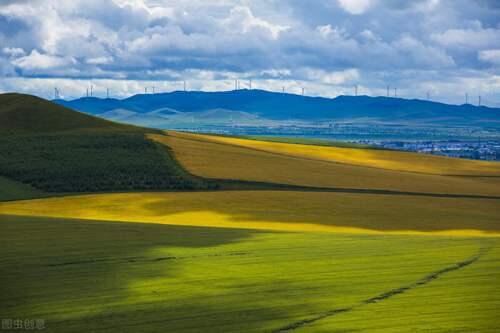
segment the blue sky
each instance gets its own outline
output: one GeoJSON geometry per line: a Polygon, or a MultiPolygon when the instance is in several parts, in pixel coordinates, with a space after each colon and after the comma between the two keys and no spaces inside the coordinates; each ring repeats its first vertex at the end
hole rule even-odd
{"type": "Polygon", "coordinates": [[[315,1],[293,0],[76,0],[0,0],[0,91],[18,91],[36,94],[47,98],[53,95],[53,87],[57,86],[66,99],[83,96],[91,83],[97,96],[104,96],[108,87],[112,96],[121,97],[143,92],[145,87],[154,87],[157,92],[181,89],[183,79],[192,90],[228,90],[233,88],[235,79],[241,80],[241,87],[246,87],[251,78],[254,88],[293,92],[299,93],[303,86],[309,95],[333,96],[353,93],[356,84],[360,94],[385,95],[387,85],[398,88],[398,95],[407,98],[425,98],[429,91],[432,100],[463,104],[466,91],[474,102],[481,93],[486,104],[500,106],[500,0],[322,0],[315,1]]]}

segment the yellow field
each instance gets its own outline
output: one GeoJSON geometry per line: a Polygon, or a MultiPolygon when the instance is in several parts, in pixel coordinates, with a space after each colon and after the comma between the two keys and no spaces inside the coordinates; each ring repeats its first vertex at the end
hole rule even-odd
{"type": "MultiPolygon", "coordinates": [[[[438,333],[461,332],[496,333],[500,325],[497,314],[500,303],[498,288],[500,273],[500,198],[500,177],[492,177],[480,162],[477,169],[489,176],[459,177],[403,171],[377,167],[342,163],[287,151],[292,145],[284,144],[286,149],[272,151],[223,141],[233,139],[177,133],[150,136],[171,148],[179,162],[192,173],[203,177],[349,189],[349,194],[322,189],[228,190],[185,192],[103,193],[0,202],[0,253],[4,254],[0,268],[0,285],[8,286],[0,296],[0,311],[5,318],[45,318],[47,331],[53,332],[270,332],[433,332],[438,333]],[[355,193],[355,189],[401,191],[393,194],[370,191],[355,193]],[[439,194],[462,195],[453,198],[439,194]],[[480,198],[465,195],[490,196],[480,198]]],[[[16,198],[11,190],[4,191],[4,200],[34,197],[20,188],[16,198]]],[[[11,188],[17,189],[17,184],[0,179],[11,188]]],[[[423,164],[439,165],[431,158],[423,164]]],[[[324,147],[307,146],[312,152],[324,147]]]]}
{"type": "Polygon", "coordinates": [[[180,225],[299,231],[318,231],[360,233],[434,233],[452,235],[492,235],[500,232],[500,220],[498,214],[500,207],[500,201],[487,199],[460,199],[386,195],[325,193],[292,191],[220,191],[222,192],[164,193],[134,193],[87,195],[0,203],[0,214],[47,217],[76,218],[96,220],[140,222],[180,225]]]}
{"type": "MultiPolygon", "coordinates": [[[[4,142],[3,166],[12,166],[9,174],[18,181],[0,176],[0,315],[3,332],[30,330],[29,322],[43,322],[43,331],[58,333],[118,332],[123,333],[271,332],[444,333],[458,332],[499,333],[500,324],[500,164],[446,158],[401,152],[281,143],[182,133],[154,131],[148,136],[159,143],[135,141],[112,133],[99,139],[82,134],[78,120],[75,129],[66,138],[51,133],[43,143],[39,137],[12,137],[4,142]],[[161,189],[167,192],[97,192],[116,189],[161,189]],[[72,187],[65,186],[74,179],[81,181],[72,187]],[[88,195],[71,191],[93,191],[88,195]],[[184,169],[170,156],[171,152],[184,169]]],[[[25,109],[15,108],[17,124],[3,126],[7,131],[28,128],[35,134],[54,131],[49,120],[35,124],[16,115],[25,109]]],[[[68,112],[58,126],[71,127],[72,119],[68,112]]],[[[87,115],[87,127],[97,127],[87,115]]]]}
{"type": "Polygon", "coordinates": [[[393,170],[442,175],[467,175],[500,176],[500,165],[494,162],[478,161],[406,152],[384,150],[349,148],[283,143],[243,139],[239,138],[198,134],[180,133],[169,132],[169,134],[179,137],[192,139],[196,139],[245,147],[268,152],[316,160],[363,166],[393,170]]]}
{"type": "Polygon", "coordinates": [[[232,179],[321,187],[394,190],[398,191],[461,194],[500,195],[500,177],[466,177],[444,176],[386,169],[364,166],[360,164],[377,163],[374,159],[355,165],[340,163],[333,163],[331,159],[320,160],[319,154],[313,158],[300,155],[309,152],[343,152],[347,159],[351,151],[359,151],[357,157],[361,158],[359,154],[377,155],[402,158],[402,165],[406,165],[411,170],[412,163],[416,165],[430,163],[427,169],[437,168],[441,163],[450,162],[452,169],[456,165],[464,165],[463,170],[458,166],[457,173],[465,173],[464,169],[471,170],[473,166],[477,166],[474,172],[482,172],[486,175],[497,172],[500,164],[481,163],[481,162],[406,153],[372,150],[275,143],[175,132],[168,132],[168,136],[150,135],[153,139],[167,145],[173,149],[175,156],[186,169],[196,175],[209,178],[232,179]],[[301,154],[293,151],[294,146],[300,148],[301,154]],[[410,158],[416,159],[411,163],[410,158]]]}

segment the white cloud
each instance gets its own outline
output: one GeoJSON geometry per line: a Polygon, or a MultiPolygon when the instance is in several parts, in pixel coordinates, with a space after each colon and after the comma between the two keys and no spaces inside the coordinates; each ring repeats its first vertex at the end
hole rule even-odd
{"type": "Polygon", "coordinates": [[[342,8],[351,14],[356,15],[362,14],[366,12],[373,4],[375,0],[338,0],[339,3],[342,8]]]}
{"type": "Polygon", "coordinates": [[[317,1],[261,0],[108,0],[29,0],[4,2],[0,1],[0,81],[7,77],[19,76],[31,80],[37,77],[80,79],[89,77],[113,80],[117,88],[122,86],[117,80],[125,80],[130,88],[122,93],[131,92],[141,83],[129,83],[135,80],[178,80],[183,77],[193,80],[192,88],[226,87],[225,80],[250,78],[268,88],[281,90],[280,80],[293,87],[300,87],[302,81],[309,81],[307,90],[329,95],[344,91],[343,85],[362,84],[367,91],[376,92],[390,82],[403,90],[426,82],[428,73],[437,73],[433,83],[440,82],[439,94],[453,96],[457,87],[445,84],[453,76],[467,77],[474,70],[478,79],[471,84],[483,82],[477,72],[498,76],[498,51],[500,47],[500,21],[491,8],[484,6],[485,1],[456,0],[452,1],[426,0],[405,1],[395,0],[339,0],[317,1]]]}
{"type": "Polygon", "coordinates": [[[488,47],[496,45],[500,45],[500,29],[495,29],[491,28],[483,29],[480,24],[476,24],[476,27],[467,29],[449,29],[440,33],[435,33],[431,35],[431,39],[448,48],[475,49],[488,47]]]}
{"type": "Polygon", "coordinates": [[[23,49],[14,47],[4,47],[2,50],[2,52],[10,57],[15,58],[25,55],[25,51],[23,49]]]}
{"type": "Polygon", "coordinates": [[[86,63],[96,65],[109,64],[113,62],[113,58],[111,57],[106,57],[102,56],[104,57],[87,58],[86,63]]]}
{"type": "Polygon", "coordinates": [[[12,63],[16,66],[22,69],[31,71],[39,69],[43,69],[58,68],[68,65],[77,63],[74,59],[70,58],[65,58],[43,54],[39,53],[37,50],[33,50],[30,54],[14,60],[12,63]]]}
{"type": "Polygon", "coordinates": [[[283,78],[288,77],[291,75],[291,71],[288,69],[267,69],[269,70],[264,70],[259,73],[261,76],[275,78],[283,78]]]}
{"type": "Polygon", "coordinates": [[[330,24],[316,27],[316,29],[320,35],[324,38],[326,38],[341,39],[345,37],[346,33],[345,29],[344,29],[337,27],[331,28],[333,27],[330,24]]]}
{"type": "Polygon", "coordinates": [[[493,64],[500,65],[500,49],[495,49],[491,50],[485,50],[481,51],[478,53],[478,57],[481,61],[488,62],[493,64]]]}
{"type": "Polygon", "coordinates": [[[314,81],[318,81],[322,83],[327,84],[339,85],[359,80],[360,74],[357,69],[348,69],[341,71],[336,71],[330,72],[322,70],[312,69],[308,69],[310,70],[306,70],[306,76],[309,80],[314,81]]]}
{"type": "Polygon", "coordinates": [[[254,16],[250,8],[242,6],[237,6],[231,9],[229,17],[225,21],[224,23],[230,31],[238,31],[241,33],[246,34],[251,32],[255,29],[261,29],[270,35],[273,39],[277,39],[281,33],[289,29],[291,27],[283,25],[275,24],[254,16]]]}
{"type": "Polygon", "coordinates": [[[364,38],[365,40],[370,41],[380,41],[381,39],[370,30],[368,29],[364,29],[360,34],[360,36],[364,38]]]}
{"type": "Polygon", "coordinates": [[[421,3],[418,3],[417,6],[418,9],[424,11],[430,11],[435,9],[441,2],[441,0],[428,0],[421,3]]]}
{"type": "Polygon", "coordinates": [[[319,32],[322,37],[326,38],[333,33],[333,30],[331,25],[329,24],[327,25],[319,26],[316,28],[318,32],[319,32]]]}
{"type": "Polygon", "coordinates": [[[393,43],[393,45],[399,52],[399,56],[409,62],[412,62],[428,68],[433,68],[437,69],[450,67],[455,65],[454,59],[441,50],[430,46],[424,45],[421,41],[409,36],[404,36],[393,43]]]}

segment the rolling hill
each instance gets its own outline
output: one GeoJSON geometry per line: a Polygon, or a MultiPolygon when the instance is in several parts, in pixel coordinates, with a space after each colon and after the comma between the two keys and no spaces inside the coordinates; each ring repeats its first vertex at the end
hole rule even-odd
{"type": "Polygon", "coordinates": [[[9,93],[5,94],[0,94],[0,133],[14,134],[45,133],[68,131],[100,130],[127,131],[135,130],[139,131],[140,129],[132,126],[119,124],[99,118],[93,117],[83,113],[74,111],[62,106],[34,96],[15,93],[9,93]]]}
{"type": "Polygon", "coordinates": [[[475,161],[404,152],[356,148],[344,148],[259,141],[239,138],[168,131],[167,135],[150,134],[149,137],[171,148],[176,159],[192,174],[209,179],[227,179],[322,188],[360,190],[386,190],[440,194],[500,196],[500,164],[493,162],[475,161]]]}
{"type": "MultiPolygon", "coordinates": [[[[0,145],[0,251],[3,255],[0,273],[0,310],[4,318],[42,318],[49,332],[298,332],[437,332],[497,332],[498,326],[500,263],[500,190],[499,164],[373,149],[362,146],[337,146],[313,141],[283,142],[143,129],[109,122],[41,101],[24,116],[30,96],[20,96],[19,105],[6,108],[0,145]]],[[[165,108],[155,111],[157,115],[196,113],[165,108]]]]}
{"type": "MultiPolygon", "coordinates": [[[[27,185],[46,192],[85,192],[152,189],[185,189],[206,188],[208,185],[200,179],[191,176],[172,158],[167,147],[158,145],[144,136],[149,133],[160,133],[154,130],[116,123],[75,111],[33,96],[18,94],[2,94],[0,100],[0,176],[10,178],[9,187],[13,188],[16,181],[20,182],[18,191],[8,191],[12,195],[3,194],[2,197],[9,199],[19,198],[19,193],[25,193],[27,197],[32,197],[29,190],[20,190],[27,185]]],[[[34,194],[43,195],[35,190],[34,194]]]]}
{"type": "Polygon", "coordinates": [[[124,99],[102,99],[94,97],[82,98],[70,101],[56,100],[54,102],[83,112],[126,121],[141,124],[157,114],[157,110],[168,109],[171,113],[162,115],[163,119],[156,118],[157,127],[163,127],[183,121],[178,118],[187,114],[195,118],[200,113],[219,109],[220,119],[228,120],[231,115],[226,113],[232,111],[235,122],[255,124],[257,119],[262,123],[288,120],[305,121],[347,121],[369,123],[404,124],[463,126],[479,126],[500,127],[500,109],[468,104],[464,105],[454,105],[414,99],[360,96],[340,96],[332,99],[271,92],[262,90],[251,90],[244,89],[224,92],[178,91],[167,93],[135,95],[124,99]],[[128,111],[123,118],[109,112],[115,110],[128,111]],[[252,121],[242,117],[241,113],[255,117],[252,121]]]}

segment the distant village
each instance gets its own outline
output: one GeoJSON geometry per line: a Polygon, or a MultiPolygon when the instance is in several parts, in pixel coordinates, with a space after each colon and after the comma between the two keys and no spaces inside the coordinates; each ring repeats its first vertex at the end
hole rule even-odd
{"type": "Polygon", "coordinates": [[[361,140],[358,142],[372,145],[383,148],[390,149],[409,151],[454,157],[481,160],[500,161],[500,141],[496,140],[476,141],[405,141],[381,141],[361,140]]]}

